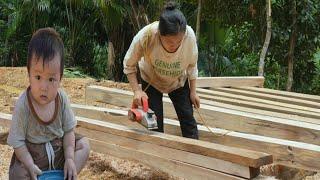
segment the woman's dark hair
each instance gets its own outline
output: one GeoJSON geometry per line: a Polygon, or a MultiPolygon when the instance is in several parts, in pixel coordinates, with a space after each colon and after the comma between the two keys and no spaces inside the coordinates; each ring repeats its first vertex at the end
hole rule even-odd
{"type": "Polygon", "coordinates": [[[33,34],[33,35],[29,43],[28,48],[27,70],[30,72],[31,61],[34,56],[38,61],[41,57],[43,60],[43,66],[50,61],[56,56],[54,55],[59,55],[60,57],[60,74],[62,78],[64,66],[64,45],[62,40],[60,37],[59,33],[57,32],[52,28],[43,28],[38,30],[33,34]]]}
{"type": "Polygon", "coordinates": [[[170,2],[167,2],[160,16],[159,23],[159,27],[160,35],[164,35],[162,36],[169,35],[175,35],[181,32],[185,32],[186,30],[186,23],[187,25],[186,19],[182,12],[178,9],[176,3],[172,1],[168,1],[170,2]]]}

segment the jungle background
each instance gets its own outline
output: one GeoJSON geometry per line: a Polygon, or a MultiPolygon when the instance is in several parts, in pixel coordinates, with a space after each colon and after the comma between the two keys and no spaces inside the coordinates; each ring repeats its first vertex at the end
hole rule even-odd
{"type": "MultiPolygon", "coordinates": [[[[177,3],[196,33],[198,38],[199,48],[199,58],[198,63],[200,76],[257,76],[259,67],[259,59],[264,60],[263,73],[266,79],[264,87],[313,94],[320,94],[320,24],[320,0],[314,0],[223,0],[178,0],[177,3]],[[261,56],[262,48],[266,39],[267,25],[267,11],[271,6],[270,27],[270,34],[271,38],[265,56],[261,56]]],[[[145,25],[157,20],[165,2],[164,0],[61,0],[57,1],[51,0],[0,0],[0,66],[26,66],[27,46],[33,32],[42,27],[54,27],[61,35],[65,44],[67,73],[71,72],[75,75],[89,75],[93,77],[126,82],[126,77],[122,71],[122,61],[134,35],[145,25]]]]}

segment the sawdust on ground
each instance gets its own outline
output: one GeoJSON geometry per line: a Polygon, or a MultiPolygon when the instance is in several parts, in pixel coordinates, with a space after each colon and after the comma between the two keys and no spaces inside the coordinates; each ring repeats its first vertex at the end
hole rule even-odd
{"type": "MultiPolygon", "coordinates": [[[[90,179],[100,180],[105,179],[118,180],[123,179],[127,180],[134,179],[178,179],[165,173],[156,170],[140,163],[133,161],[126,160],[94,152],[91,152],[86,166],[79,175],[79,179],[87,180],[90,179]]],[[[12,68],[0,67],[0,112],[6,113],[10,113],[10,107],[12,104],[12,97],[17,97],[21,92],[27,88],[28,84],[27,71],[25,67],[19,68],[12,68]]],[[[90,78],[65,78],[62,82],[62,87],[67,93],[72,103],[85,104],[85,87],[88,85],[102,85],[102,86],[118,88],[129,90],[130,88],[126,83],[117,83],[110,81],[100,81],[90,78]]],[[[8,169],[13,151],[13,149],[7,145],[0,144],[0,180],[4,180],[8,179],[8,169]]],[[[0,126],[0,133],[9,130],[0,126]]]]}

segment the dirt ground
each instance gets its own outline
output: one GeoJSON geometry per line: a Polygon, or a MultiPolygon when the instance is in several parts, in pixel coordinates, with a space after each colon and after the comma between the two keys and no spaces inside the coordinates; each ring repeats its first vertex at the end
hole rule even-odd
{"type": "MultiPolygon", "coordinates": [[[[137,162],[121,159],[107,155],[91,152],[86,166],[80,174],[78,179],[96,179],[94,180],[107,179],[117,180],[124,179],[178,179],[180,178],[173,177],[137,162]]],[[[12,97],[17,97],[22,91],[26,89],[28,85],[27,72],[25,67],[19,68],[10,68],[0,67],[0,112],[10,113],[10,107],[12,103],[12,97]]],[[[62,82],[62,87],[67,93],[72,103],[85,104],[85,87],[92,84],[118,88],[129,90],[130,88],[126,83],[117,83],[110,81],[100,81],[90,78],[64,78],[62,82]]],[[[13,150],[10,146],[0,144],[0,180],[4,180],[8,179],[8,168],[13,150]]],[[[270,176],[263,176],[257,179],[274,179],[276,178],[270,177],[278,173],[274,170],[273,166],[262,169],[263,174],[270,176]]],[[[320,174],[306,177],[305,180],[320,180],[320,174]]],[[[295,179],[303,179],[307,175],[303,174],[298,176],[296,171],[293,172],[297,175],[295,179]]],[[[0,133],[9,130],[0,126],[0,133]]],[[[286,179],[285,177],[280,179],[286,179]]]]}

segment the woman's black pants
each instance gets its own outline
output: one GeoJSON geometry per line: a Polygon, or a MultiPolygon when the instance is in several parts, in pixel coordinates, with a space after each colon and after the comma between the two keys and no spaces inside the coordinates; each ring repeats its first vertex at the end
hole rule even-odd
{"type": "MultiPolygon", "coordinates": [[[[183,138],[184,137],[198,139],[198,132],[197,125],[195,119],[193,115],[193,109],[192,104],[190,98],[190,90],[188,81],[187,80],[184,86],[173,91],[168,94],[173,104],[179,120],[183,138]]],[[[164,94],[162,93],[150,85],[147,89],[146,93],[148,97],[149,108],[152,109],[157,117],[158,129],[155,129],[155,131],[164,132],[163,121],[163,103],[162,99],[164,94]]],[[[144,90],[149,84],[142,79],[142,89],[144,90]]]]}

